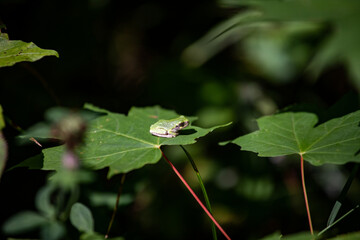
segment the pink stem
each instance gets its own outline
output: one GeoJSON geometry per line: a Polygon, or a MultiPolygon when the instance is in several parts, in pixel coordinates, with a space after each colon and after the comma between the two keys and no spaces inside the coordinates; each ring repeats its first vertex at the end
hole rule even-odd
{"type": "Polygon", "coordinates": [[[300,155],[301,157],[301,171],[302,185],[305,201],[306,208],[307,212],[309,225],[310,227],[310,231],[313,236],[314,232],[313,234],[313,228],[311,218],[309,206],[308,201],[306,189],[305,185],[304,168],[304,160],[302,155],[300,155]]]}
{"type": "Polygon", "coordinates": [[[168,163],[176,174],[180,179],[188,190],[193,196],[198,203],[203,209],[205,212],[218,228],[226,238],[226,239],[231,240],[231,239],[226,233],[216,220],[214,218],[208,210],[204,205],[193,191],[186,181],[181,175],[175,167],[165,155],[161,150],[162,155],[164,158],[168,163]]]}

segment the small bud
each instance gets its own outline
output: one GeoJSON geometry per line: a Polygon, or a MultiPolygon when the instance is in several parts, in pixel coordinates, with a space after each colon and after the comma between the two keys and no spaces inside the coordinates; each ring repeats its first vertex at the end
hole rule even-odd
{"type": "Polygon", "coordinates": [[[86,124],[84,120],[78,115],[74,114],[71,114],[62,119],[53,127],[52,132],[53,137],[63,140],[64,140],[66,145],[68,149],[73,149],[82,142],[83,136],[86,129],[86,124]]]}

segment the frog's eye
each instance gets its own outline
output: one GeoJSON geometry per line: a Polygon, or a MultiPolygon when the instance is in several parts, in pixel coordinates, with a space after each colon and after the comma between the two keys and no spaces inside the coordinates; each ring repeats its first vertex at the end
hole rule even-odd
{"type": "Polygon", "coordinates": [[[183,122],[179,124],[178,123],[177,127],[182,127],[186,125],[186,122],[183,122]]]}

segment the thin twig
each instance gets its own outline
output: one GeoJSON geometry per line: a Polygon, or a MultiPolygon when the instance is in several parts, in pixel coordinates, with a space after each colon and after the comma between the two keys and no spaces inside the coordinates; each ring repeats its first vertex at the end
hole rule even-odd
{"type": "Polygon", "coordinates": [[[118,192],[116,201],[113,212],[109,225],[107,231],[106,236],[105,234],[105,239],[107,239],[109,235],[109,233],[110,231],[115,218],[117,210],[119,203],[120,198],[124,183],[126,174],[124,173],[123,175],[122,173],[121,180],[118,192]]]}

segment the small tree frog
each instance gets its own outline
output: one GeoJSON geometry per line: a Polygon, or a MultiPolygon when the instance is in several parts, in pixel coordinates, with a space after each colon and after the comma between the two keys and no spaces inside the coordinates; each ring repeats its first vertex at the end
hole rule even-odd
{"type": "Polygon", "coordinates": [[[178,131],[188,126],[189,124],[189,120],[184,116],[182,115],[178,117],[173,119],[167,120],[160,120],[150,126],[150,133],[155,136],[162,137],[171,138],[175,137],[179,134],[178,131]]]}

